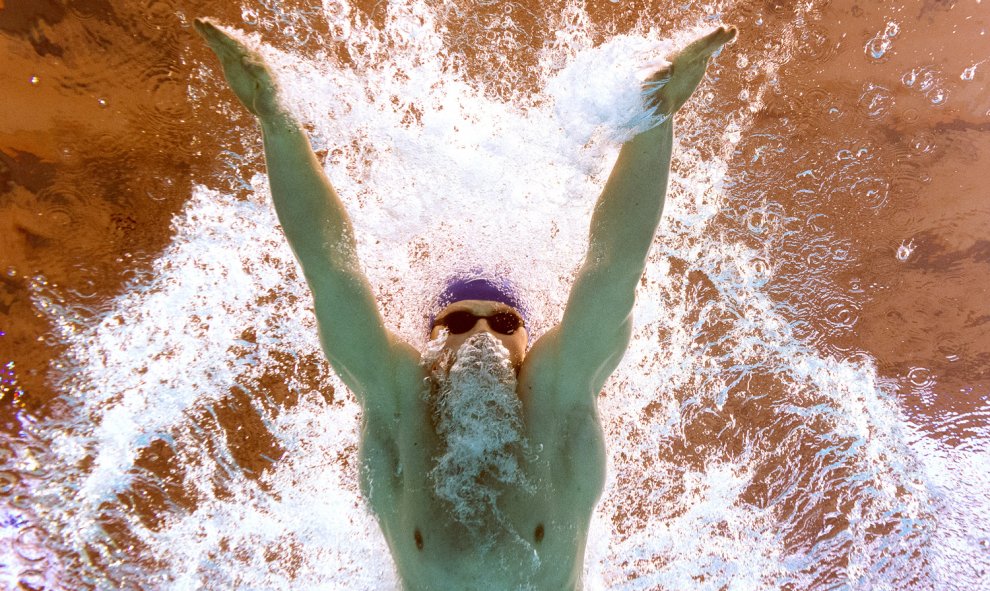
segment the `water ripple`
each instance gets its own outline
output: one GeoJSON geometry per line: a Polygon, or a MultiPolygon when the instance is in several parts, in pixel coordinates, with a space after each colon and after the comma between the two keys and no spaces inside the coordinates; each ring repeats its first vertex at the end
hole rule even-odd
{"type": "Polygon", "coordinates": [[[48,559],[48,551],[43,544],[46,536],[43,530],[38,526],[32,526],[22,529],[17,535],[13,544],[14,549],[19,558],[29,562],[36,563],[42,562],[48,559]]]}
{"type": "Polygon", "coordinates": [[[877,210],[882,208],[888,203],[890,192],[890,183],[883,178],[867,176],[856,179],[850,187],[850,194],[869,209],[877,210]]]}
{"type": "Polygon", "coordinates": [[[935,378],[932,372],[929,368],[920,366],[910,368],[906,375],[908,381],[915,390],[928,390],[935,385],[935,378]]]}
{"type": "Polygon", "coordinates": [[[860,96],[858,103],[859,111],[871,119],[878,119],[888,114],[891,110],[894,104],[894,100],[892,92],[887,88],[869,83],[867,83],[866,88],[860,96]]]}
{"type": "Polygon", "coordinates": [[[809,24],[799,30],[799,34],[798,45],[795,51],[805,58],[810,61],[819,63],[826,62],[834,57],[838,52],[838,45],[830,40],[826,29],[820,25],[814,24],[809,24]]]}
{"type": "Polygon", "coordinates": [[[990,407],[984,407],[975,410],[962,412],[946,412],[939,415],[929,428],[930,432],[941,440],[953,445],[981,449],[990,441],[990,407]]]}
{"type": "Polygon", "coordinates": [[[848,330],[855,326],[859,319],[859,307],[856,301],[840,296],[833,296],[825,303],[824,308],[825,313],[823,317],[829,327],[833,331],[841,331],[848,330]]]}

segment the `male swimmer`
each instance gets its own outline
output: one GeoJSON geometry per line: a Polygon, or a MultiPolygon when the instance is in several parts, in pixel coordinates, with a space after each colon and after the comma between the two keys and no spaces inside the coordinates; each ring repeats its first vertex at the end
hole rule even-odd
{"type": "Polygon", "coordinates": [[[673,141],[673,116],[699,85],[711,57],[738,34],[734,27],[721,27],[689,44],[644,84],[645,108],[671,117],[625,142],[592,215],[588,253],[577,275],[560,323],[529,347],[525,307],[510,284],[497,278],[470,275],[452,278],[438,298],[425,352],[418,351],[387,329],[357,257],[353,227],[299,123],[281,106],[273,75],[260,57],[209,21],[197,19],[194,26],[220,59],[226,80],[244,106],[260,120],[274,208],[313,295],[321,342],[328,360],[363,408],[360,485],[389,545],[405,590],[580,590],[589,521],[604,486],[606,461],[603,432],[596,411],[596,396],[624,354],[630,340],[635,293],[663,210],[673,141]]]}

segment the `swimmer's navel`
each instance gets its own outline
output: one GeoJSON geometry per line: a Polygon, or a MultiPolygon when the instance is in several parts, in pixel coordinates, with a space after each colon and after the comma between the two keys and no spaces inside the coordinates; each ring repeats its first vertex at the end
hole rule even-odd
{"type": "Polygon", "coordinates": [[[416,546],[418,550],[422,550],[424,545],[423,538],[422,534],[417,527],[414,532],[414,539],[416,546]]]}
{"type": "Polygon", "coordinates": [[[542,541],[544,537],[544,525],[540,522],[536,527],[534,531],[534,540],[538,543],[542,541]]]}

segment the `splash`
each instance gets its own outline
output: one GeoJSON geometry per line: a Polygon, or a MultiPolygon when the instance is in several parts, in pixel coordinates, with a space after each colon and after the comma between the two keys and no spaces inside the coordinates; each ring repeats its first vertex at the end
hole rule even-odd
{"type": "MultiPolygon", "coordinates": [[[[525,489],[530,487],[522,468],[521,460],[529,447],[522,432],[521,403],[516,392],[516,377],[506,349],[488,333],[476,334],[462,344],[455,354],[444,354],[435,347],[428,347],[423,359],[424,365],[435,368],[432,373],[434,387],[423,393],[433,408],[436,432],[443,442],[443,449],[429,474],[438,498],[447,503],[453,517],[474,534],[483,523],[504,525],[508,523],[498,504],[501,492],[506,487],[525,489]]],[[[441,343],[447,338],[442,333],[436,340],[441,343]]]]}
{"type": "MultiPolygon", "coordinates": [[[[237,194],[198,187],[174,223],[175,237],[153,266],[94,319],[79,314],[57,289],[38,285],[35,303],[55,320],[67,349],[59,376],[64,404],[52,418],[33,427],[49,476],[37,483],[30,521],[43,525],[66,580],[98,588],[392,589],[397,585],[393,563],[356,483],[359,408],[321,355],[309,295],[273,215],[265,177],[252,176],[237,194]]],[[[747,108],[707,122],[689,111],[678,123],[679,138],[698,138],[704,130],[710,150],[681,139],[664,220],[638,296],[634,341],[599,402],[610,454],[610,481],[594,519],[585,570],[590,589],[894,588],[917,578],[931,580],[923,549],[931,531],[929,494],[899,426],[902,422],[870,365],[825,358],[803,342],[764,287],[773,270],[759,252],[709,230],[723,203],[729,155],[772,83],[763,82],[746,89],[747,108]]],[[[591,209],[622,138],[636,132],[641,70],[700,29],[687,26],[669,35],[644,26],[594,45],[594,28],[576,3],[546,22],[559,33],[537,59],[541,88],[502,100],[458,65],[466,59],[447,47],[442,14],[422,2],[390,3],[382,25],[369,22],[343,2],[327,2],[322,13],[291,21],[259,11],[245,16],[271,33],[288,35],[291,52],[252,39],[277,71],[285,99],[304,124],[355,224],[360,258],[390,326],[411,343],[422,347],[422,317],[444,277],[468,260],[509,268],[532,307],[533,340],[557,321],[585,245],[591,209]],[[305,18],[325,18],[330,37],[322,38],[305,18]],[[300,39],[321,46],[315,55],[296,53],[300,39]]],[[[759,62],[770,74],[789,54],[786,44],[759,62]]],[[[240,180],[241,156],[233,157],[221,181],[240,180]]],[[[761,223],[769,237],[789,231],[781,219],[761,223]]]]}

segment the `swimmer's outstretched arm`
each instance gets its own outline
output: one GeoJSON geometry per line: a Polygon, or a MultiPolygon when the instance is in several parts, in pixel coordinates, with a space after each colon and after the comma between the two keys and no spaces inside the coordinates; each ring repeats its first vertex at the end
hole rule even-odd
{"type": "Polygon", "coordinates": [[[588,252],[575,280],[560,326],[548,333],[561,367],[561,374],[581,381],[561,391],[598,393],[607,378],[618,364],[629,342],[636,285],[644,272],[648,254],[661,218],[667,187],[673,140],[673,116],[692,94],[703,78],[710,58],[725,44],[736,37],[736,28],[720,27],[711,33],[693,42],[671,59],[671,65],[652,76],[644,86],[649,106],[671,116],[665,122],[632,138],[623,145],[602,193],[596,204],[591,222],[588,252]]]}
{"type": "Polygon", "coordinates": [[[393,389],[388,381],[398,363],[418,364],[418,353],[386,329],[372,291],[358,261],[353,225],[315,155],[303,128],[279,102],[277,88],[272,74],[260,56],[207,20],[196,19],[195,28],[219,58],[229,85],[246,108],[259,119],[263,134],[267,168],[274,205],[285,235],[302,267],[305,278],[312,292],[324,350],[331,364],[367,411],[391,411],[393,389]]]}

